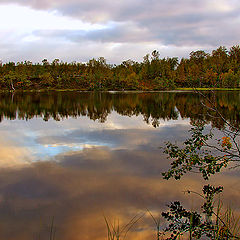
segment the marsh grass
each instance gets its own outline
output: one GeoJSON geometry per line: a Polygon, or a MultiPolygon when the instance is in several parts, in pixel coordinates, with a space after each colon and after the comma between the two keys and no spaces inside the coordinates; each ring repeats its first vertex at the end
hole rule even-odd
{"type": "Polygon", "coordinates": [[[156,239],[158,240],[162,240],[164,235],[163,231],[161,231],[162,226],[161,225],[161,214],[159,214],[156,218],[148,208],[147,211],[151,217],[155,225],[156,229],[156,239]]]}
{"type": "Polygon", "coordinates": [[[175,90],[190,91],[196,90],[199,91],[214,91],[212,90],[217,91],[239,91],[240,89],[240,88],[220,88],[210,87],[196,88],[190,87],[187,87],[183,88],[175,88],[175,90]]]}
{"type": "Polygon", "coordinates": [[[222,203],[219,199],[216,211],[215,226],[214,233],[215,231],[215,236],[214,240],[227,239],[240,239],[240,216],[235,213],[229,205],[227,208],[224,208],[222,203]]]}
{"type": "Polygon", "coordinates": [[[55,240],[56,230],[56,228],[54,224],[54,217],[52,217],[51,223],[49,231],[49,240],[55,240]]]}
{"type": "MultiPolygon", "coordinates": [[[[165,219],[163,219],[161,213],[156,216],[148,208],[145,213],[141,215],[135,215],[126,225],[120,226],[119,220],[115,220],[111,222],[104,216],[105,221],[107,228],[107,240],[122,240],[126,239],[127,234],[144,215],[149,214],[155,226],[155,235],[156,237],[151,240],[165,240],[163,239],[172,240],[191,240],[195,239],[214,240],[235,240],[240,239],[240,215],[233,210],[230,206],[225,207],[222,200],[218,199],[214,204],[214,208],[212,217],[208,218],[204,212],[201,215],[203,219],[206,218],[206,224],[199,223],[198,227],[194,221],[194,211],[188,211],[191,213],[189,217],[189,227],[182,231],[182,229],[176,229],[175,236],[172,235],[173,232],[163,226],[167,225],[165,219]],[[197,236],[195,231],[197,226],[199,232],[203,231],[205,234],[197,236]],[[176,234],[178,232],[180,234],[176,234]]],[[[180,218],[175,220],[180,222],[183,220],[180,218]]]]}
{"type": "Polygon", "coordinates": [[[135,215],[126,225],[121,226],[119,220],[120,219],[115,220],[112,222],[108,220],[106,216],[104,216],[105,224],[106,222],[107,232],[107,240],[124,240],[126,237],[128,233],[135,225],[145,214],[145,213],[140,215],[139,214],[135,215]]]}

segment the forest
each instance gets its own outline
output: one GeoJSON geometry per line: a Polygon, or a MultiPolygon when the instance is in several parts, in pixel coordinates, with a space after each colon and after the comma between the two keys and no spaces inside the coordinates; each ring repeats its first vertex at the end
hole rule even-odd
{"type": "Polygon", "coordinates": [[[74,62],[68,63],[55,59],[50,63],[47,59],[43,59],[41,63],[33,64],[31,61],[0,63],[0,89],[5,90],[60,89],[96,90],[141,90],[145,91],[152,90],[165,90],[177,88],[191,87],[202,88],[206,87],[225,88],[240,88],[240,45],[234,45],[229,50],[222,45],[210,54],[202,50],[193,51],[189,54],[189,58],[185,58],[179,59],[175,57],[160,58],[160,54],[156,49],[150,54],[144,55],[142,63],[130,60],[124,61],[120,65],[108,64],[104,57],[89,60],[87,63],[74,62]]]}

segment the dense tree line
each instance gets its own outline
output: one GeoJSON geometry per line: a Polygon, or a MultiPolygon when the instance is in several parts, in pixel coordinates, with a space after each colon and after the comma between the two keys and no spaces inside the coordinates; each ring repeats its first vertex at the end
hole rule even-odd
{"type": "Polygon", "coordinates": [[[222,87],[227,88],[240,87],[240,46],[236,45],[227,50],[227,48],[222,46],[215,50],[210,54],[201,50],[190,53],[189,58],[183,58],[179,61],[177,57],[161,59],[159,52],[155,50],[151,53],[143,57],[143,61],[139,63],[131,60],[124,61],[118,65],[107,64],[106,60],[102,57],[90,60],[86,63],[79,63],[75,62],[69,63],[62,62],[57,58],[50,64],[46,58],[40,64],[34,64],[29,61],[15,63],[11,62],[0,65],[0,88],[13,90],[18,89],[44,89],[48,88],[57,89],[103,90],[149,90],[172,89],[175,87],[222,87]]]}

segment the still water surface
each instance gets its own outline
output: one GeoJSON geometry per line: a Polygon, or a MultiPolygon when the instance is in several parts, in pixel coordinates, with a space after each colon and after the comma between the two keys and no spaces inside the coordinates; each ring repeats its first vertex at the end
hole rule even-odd
{"type": "MultiPolygon", "coordinates": [[[[224,127],[224,123],[206,114],[206,110],[200,103],[198,95],[190,92],[123,93],[45,92],[47,93],[0,93],[0,239],[15,240],[49,239],[51,222],[57,240],[98,239],[106,239],[106,228],[104,220],[105,215],[110,221],[119,220],[120,225],[124,225],[135,215],[145,213],[149,208],[155,216],[159,215],[170,201],[179,200],[184,202],[185,206],[194,209],[199,205],[200,200],[195,196],[188,196],[182,192],[188,189],[200,191],[204,182],[199,175],[187,175],[180,181],[162,179],[161,173],[169,168],[169,161],[163,153],[161,148],[166,141],[183,142],[189,135],[188,131],[193,122],[204,120],[208,122],[208,128],[213,127],[217,129],[224,127]]],[[[240,187],[238,170],[225,172],[213,177],[211,181],[219,183],[225,186],[224,200],[233,205],[238,212],[240,187]]],[[[218,105],[226,118],[234,124],[240,125],[240,92],[235,92],[218,92],[216,97],[218,105]]],[[[155,239],[154,225],[149,215],[145,214],[128,235],[128,239],[155,239]]]]}

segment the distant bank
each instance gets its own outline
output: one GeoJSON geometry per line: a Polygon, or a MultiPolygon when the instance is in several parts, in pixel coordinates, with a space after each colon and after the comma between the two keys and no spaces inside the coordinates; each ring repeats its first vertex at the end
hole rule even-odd
{"type": "Polygon", "coordinates": [[[171,58],[160,58],[160,53],[155,50],[150,54],[145,55],[142,62],[136,62],[131,60],[123,61],[120,65],[107,64],[106,59],[102,57],[90,60],[86,63],[80,63],[76,62],[68,63],[56,59],[50,63],[46,58],[40,63],[33,64],[31,61],[18,62],[0,63],[0,89],[5,90],[19,90],[64,89],[64,90],[71,89],[86,91],[101,90],[99,91],[110,90],[116,91],[133,90],[148,91],[181,89],[181,90],[193,88],[204,89],[212,88],[219,89],[231,89],[240,88],[240,45],[235,45],[228,50],[226,47],[221,46],[210,54],[202,50],[190,52],[189,57],[180,59],[175,57],[171,58]]]}

